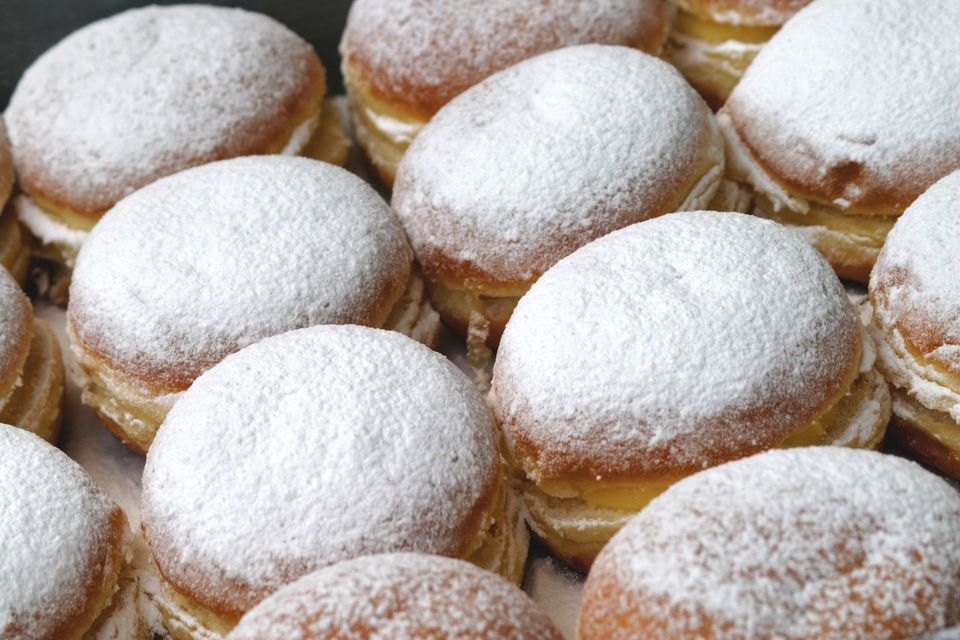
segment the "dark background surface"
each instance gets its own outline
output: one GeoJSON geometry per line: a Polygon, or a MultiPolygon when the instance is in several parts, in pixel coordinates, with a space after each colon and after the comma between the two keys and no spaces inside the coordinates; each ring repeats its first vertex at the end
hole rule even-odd
{"type": "MultiPolygon", "coordinates": [[[[5,109],[17,80],[30,63],[44,51],[74,30],[96,20],[130,8],[150,4],[182,4],[187,2],[112,0],[0,0],[0,109],[5,109]]],[[[269,15],[282,22],[314,46],[326,67],[328,75],[329,94],[343,93],[337,48],[351,0],[207,0],[204,4],[241,7],[269,15]]]]}

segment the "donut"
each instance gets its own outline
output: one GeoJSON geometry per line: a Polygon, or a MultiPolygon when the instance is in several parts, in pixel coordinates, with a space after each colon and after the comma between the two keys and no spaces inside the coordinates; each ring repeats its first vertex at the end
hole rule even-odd
{"type": "Polygon", "coordinates": [[[64,366],[58,342],[45,321],[34,318],[32,305],[11,275],[0,267],[0,423],[10,424],[32,432],[50,442],[55,442],[59,436],[64,389],[64,366]]]}
{"type": "Polygon", "coordinates": [[[29,248],[24,240],[24,235],[13,211],[7,208],[7,203],[12,192],[15,180],[12,161],[5,129],[2,118],[0,118],[0,266],[7,269],[21,285],[25,284],[27,278],[30,260],[30,253],[29,248]]]}
{"type": "Polygon", "coordinates": [[[661,0],[356,0],[351,6],[341,44],[342,70],[358,144],[383,182],[392,186],[400,158],[424,125],[450,100],[493,74],[533,56],[564,47],[592,43],[626,46],[657,54],[666,39],[669,21],[661,0]]]}
{"type": "Polygon", "coordinates": [[[37,59],[20,79],[5,113],[22,194],[13,201],[20,219],[43,245],[37,255],[69,268],[90,227],[121,198],[159,178],[196,165],[232,157],[259,154],[303,154],[343,164],[348,146],[334,106],[324,103],[325,71],[312,47],[274,19],[244,10],[192,5],[136,8],[94,23],[71,34],[37,59]]]}
{"type": "Polygon", "coordinates": [[[269,338],[233,354],[199,377],[168,414],[148,454],[143,477],[142,517],[144,533],[163,580],[163,593],[156,596],[168,631],[184,630],[174,638],[206,638],[207,632],[226,634],[246,612],[282,586],[339,561],[376,553],[412,551],[465,559],[519,582],[529,544],[518,501],[507,485],[499,458],[496,428],[486,404],[465,375],[443,356],[396,332],[356,326],[321,325],[269,338]]]}
{"type": "Polygon", "coordinates": [[[83,400],[122,441],[144,454],[171,405],[193,380],[228,354],[265,337],[316,324],[359,324],[396,329],[432,344],[440,324],[434,311],[423,299],[423,282],[412,268],[412,253],[397,218],[375,190],[343,169],[319,161],[273,155],[231,159],[190,169],[157,181],[122,200],[98,224],[79,253],[70,290],[68,333],[82,380],[83,400]]]}
{"type": "Polygon", "coordinates": [[[392,553],[356,558],[317,571],[278,591],[245,615],[226,640],[321,640],[329,638],[392,638],[396,640],[427,638],[438,640],[499,640],[505,638],[521,638],[529,640],[562,640],[562,636],[544,612],[524,593],[504,579],[461,560],[413,553],[392,553]]]}
{"type": "Polygon", "coordinates": [[[668,41],[665,46],[665,57],[677,67],[713,108],[720,108],[759,51],[788,19],[812,0],[672,0],[675,9],[668,41]]]}
{"type": "Polygon", "coordinates": [[[3,548],[0,563],[0,638],[39,640],[76,640],[95,637],[148,638],[133,610],[129,584],[132,580],[126,562],[127,546],[131,534],[122,510],[99,489],[77,463],[35,435],[10,425],[0,424],[0,538],[3,548]],[[97,635],[106,629],[122,631],[119,635],[97,635]]]}
{"type": "Polygon", "coordinates": [[[676,70],[663,61],[627,47],[586,45],[558,50],[524,61],[481,82],[446,105],[411,145],[399,168],[391,202],[406,230],[427,281],[432,302],[445,322],[463,335],[476,324],[494,347],[519,297],[555,262],[593,239],[630,224],[676,210],[707,208],[723,176],[723,143],[708,107],[676,70]]]}
{"type": "Polygon", "coordinates": [[[822,252],[840,276],[865,283],[887,234],[906,207],[938,179],[960,168],[960,131],[955,124],[960,101],[956,88],[960,83],[960,42],[954,26],[960,22],[960,3],[944,0],[917,3],[910,0],[821,0],[800,11],[762,50],[717,116],[726,141],[728,177],[756,191],[753,212],[788,225],[802,233],[822,252]]]}
{"type": "Polygon", "coordinates": [[[886,384],[874,367],[875,349],[830,265],[800,237],[776,223],[737,213],[691,212],[671,214],[622,229],[585,246],[550,269],[521,300],[504,333],[494,367],[490,401],[503,432],[505,454],[526,507],[531,528],[559,558],[575,568],[586,569],[609,538],[652,499],[674,482],[699,470],[772,448],[825,444],[870,448],[880,444],[891,409],[886,384]]]}
{"type": "Polygon", "coordinates": [[[960,288],[957,284],[955,264],[960,251],[960,172],[954,172],[936,183],[910,206],[892,229],[871,275],[868,289],[874,311],[871,329],[878,345],[878,366],[893,387],[893,417],[888,436],[902,448],[946,473],[960,479],[960,298],[960,288]]]}
{"type": "Polygon", "coordinates": [[[955,552],[960,542],[960,496],[948,483],[910,461],[884,454],[831,447],[810,447],[796,450],[770,451],[704,471],[674,485],[631,520],[600,554],[586,581],[578,626],[580,640],[638,638],[776,638],[785,640],[869,638],[879,640],[909,639],[960,622],[960,560],[955,552]]]}

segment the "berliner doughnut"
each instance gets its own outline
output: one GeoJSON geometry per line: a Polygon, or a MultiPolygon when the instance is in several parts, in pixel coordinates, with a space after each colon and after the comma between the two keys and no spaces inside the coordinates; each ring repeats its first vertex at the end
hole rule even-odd
{"type": "Polygon", "coordinates": [[[7,208],[7,204],[13,189],[15,178],[5,129],[2,118],[0,118],[0,267],[6,268],[21,285],[25,283],[28,273],[30,258],[30,251],[19,224],[13,211],[7,208]]]}
{"type": "Polygon", "coordinates": [[[131,536],[123,511],[102,492],[79,466],[60,451],[34,435],[8,425],[0,424],[0,542],[0,637],[7,639],[52,640],[79,640],[84,637],[121,640],[147,637],[135,611],[129,584],[132,580],[127,565],[128,541],[131,536]]]}
{"type": "Polygon", "coordinates": [[[317,569],[357,556],[396,551],[413,551],[463,558],[519,582],[527,552],[527,532],[516,500],[501,470],[496,428],[489,410],[469,380],[447,359],[399,333],[362,327],[325,325],[274,336],[230,356],[198,378],[168,414],[148,455],[143,478],[142,518],[145,535],[163,579],[164,594],[154,595],[176,640],[229,632],[243,614],[279,588],[317,569]]]}
{"type": "Polygon", "coordinates": [[[658,59],[626,47],[584,45],[543,54],[497,74],[466,91],[442,109],[411,146],[399,168],[392,203],[407,232],[428,283],[431,299],[443,319],[462,334],[472,324],[488,325],[488,343],[495,346],[518,298],[556,261],[595,238],[641,220],[677,210],[706,208],[716,193],[723,174],[723,143],[709,108],[673,67],[658,59]]]}
{"type": "Polygon", "coordinates": [[[955,29],[960,20],[960,3],[950,0],[934,0],[919,3],[912,0],[821,0],[798,12],[760,53],[717,117],[727,142],[728,176],[756,190],[754,212],[791,226],[809,238],[842,277],[864,282],[896,217],[935,181],[960,167],[960,129],[956,126],[960,95],[955,88],[960,85],[960,40],[955,29]]]}
{"type": "Polygon", "coordinates": [[[582,248],[553,267],[523,296],[504,334],[494,369],[490,400],[505,437],[505,453],[529,512],[531,527],[556,555],[574,567],[585,569],[614,532],[670,484],[701,469],[772,448],[824,444],[874,448],[882,438],[890,413],[888,387],[874,367],[874,348],[834,272],[804,240],[780,225],[740,213],[676,213],[619,230],[582,248]]]}
{"type": "Polygon", "coordinates": [[[161,177],[200,164],[231,157],[258,154],[302,154],[306,149],[317,158],[342,163],[346,158],[347,145],[335,107],[324,104],[325,70],[313,49],[293,32],[266,16],[237,9],[184,5],[133,9],[82,28],[47,51],[24,73],[5,113],[22,194],[14,200],[21,220],[41,242],[40,256],[70,266],[90,227],[121,198],[161,177]]]}
{"type": "Polygon", "coordinates": [[[50,442],[56,442],[59,433],[64,389],[64,367],[59,344],[44,320],[34,318],[33,307],[17,283],[5,269],[0,268],[0,423],[10,424],[32,432],[50,442]]]}
{"type": "Polygon", "coordinates": [[[771,451],[701,472],[673,486],[636,516],[602,551],[587,578],[578,628],[580,640],[614,640],[632,638],[800,639],[843,640],[853,639],[892,640],[910,638],[960,622],[960,496],[948,483],[907,460],[870,451],[855,451],[832,447],[813,447],[788,451],[771,451]]]}
{"type": "Polygon", "coordinates": [[[232,159],[195,168],[159,180],[121,201],[99,223],[78,256],[68,310],[68,331],[84,390],[83,399],[122,441],[144,454],[175,398],[200,374],[228,354],[268,336],[316,324],[359,324],[397,329],[432,344],[439,326],[437,315],[423,299],[423,282],[411,266],[413,256],[398,220],[380,196],[359,178],[340,168],[314,160],[271,155],[232,159]]]}
{"type": "Polygon", "coordinates": [[[957,281],[956,265],[960,250],[960,172],[956,172],[939,181],[912,204],[898,221],[889,235],[871,276],[869,290],[874,309],[872,328],[878,344],[879,367],[893,387],[893,418],[889,436],[903,448],[948,474],[960,478],[960,288],[957,281]]]}
{"type": "Polygon", "coordinates": [[[412,553],[394,553],[357,558],[317,571],[280,590],[245,615],[237,627],[227,636],[228,640],[323,640],[331,638],[388,638],[399,640],[430,638],[434,640],[500,640],[507,638],[530,640],[562,640],[562,636],[547,616],[526,594],[500,577],[459,560],[412,553]]]}
{"type": "Polygon", "coordinates": [[[713,108],[722,106],[754,58],[764,45],[792,15],[808,4],[812,0],[671,0],[675,8],[670,34],[665,49],[667,59],[677,67],[713,108]]]}
{"type": "Polygon", "coordinates": [[[670,22],[661,0],[356,0],[352,5],[341,44],[342,69],[358,143],[383,181],[392,186],[400,158],[423,126],[451,99],[493,74],[530,57],[562,47],[592,43],[631,46],[649,53],[657,53],[665,41],[670,22]]]}

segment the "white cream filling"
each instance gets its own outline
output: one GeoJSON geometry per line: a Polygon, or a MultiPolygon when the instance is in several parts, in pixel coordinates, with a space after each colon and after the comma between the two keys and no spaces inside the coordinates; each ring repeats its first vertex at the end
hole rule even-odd
{"type": "Polygon", "coordinates": [[[54,219],[48,214],[28,196],[20,194],[11,201],[21,223],[25,225],[34,237],[38,238],[44,245],[52,245],[58,247],[64,255],[67,266],[72,267],[77,253],[89,234],[88,231],[73,228],[54,219]]]}
{"type": "Polygon", "coordinates": [[[680,66],[693,67],[713,67],[718,68],[728,75],[738,78],[742,77],[743,70],[730,61],[750,61],[763,48],[764,44],[750,43],[734,40],[727,40],[720,43],[713,43],[688,35],[673,30],[670,35],[670,40],[676,44],[677,48],[672,51],[671,55],[680,66]]]}
{"type": "Polygon", "coordinates": [[[379,113],[367,106],[362,106],[363,116],[374,130],[393,144],[403,146],[408,145],[412,142],[427,123],[418,121],[403,120],[379,113]]]}
{"type": "Polygon", "coordinates": [[[675,211],[693,211],[707,209],[717,193],[723,180],[725,169],[725,162],[722,139],[714,117],[708,117],[710,133],[710,155],[708,159],[710,166],[693,187],[679,206],[675,211]]]}

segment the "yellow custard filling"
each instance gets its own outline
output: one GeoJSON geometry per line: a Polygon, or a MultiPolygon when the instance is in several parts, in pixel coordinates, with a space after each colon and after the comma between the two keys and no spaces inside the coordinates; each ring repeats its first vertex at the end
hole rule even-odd
{"type": "Polygon", "coordinates": [[[737,41],[745,43],[762,44],[768,41],[780,28],[775,26],[759,26],[724,24],[678,9],[674,22],[674,30],[683,35],[707,42],[717,44],[728,41],[737,41]]]}
{"type": "Polygon", "coordinates": [[[784,207],[774,213],[770,206],[762,206],[762,215],[791,226],[804,227],[820,226],[837,233],[856,237],[859,244],[878,249],[882,246],[888,234],[897,220],[897,216],[869,216],[844,213],[840,210],[816,203],[811,203],[807,213],[800,213],[784,207]]]}

